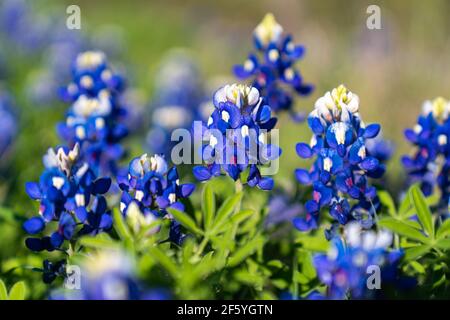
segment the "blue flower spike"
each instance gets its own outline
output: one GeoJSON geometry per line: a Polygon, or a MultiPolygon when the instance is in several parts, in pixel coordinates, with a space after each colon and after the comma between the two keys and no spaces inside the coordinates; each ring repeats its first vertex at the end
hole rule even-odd
{"type": "Polygon", "coordinates": [[[43,158],[45,169],[40,178],[40,182],[27,182],[25,188],[30,198],[39,202],[39,215],[29,219],[23,224],[23,228],[27,233],[36,237],[26,239],[26,246],[33,251],[52,251],[56,249],[63,249],[63,242],[72,240],[86,234],[94,235],[105,230],[109,230],[112,225],[112,220],[106,205],[106,201],[103,195],[109,190],[111,183],[111,178],[97,178],[93,171],[89,168],[88,164],[80,161],[80,148],[78,143],[71,149],[61,147],[56,150],[50,148],[43,158]],[[57,230],[50,233],[47,232],[50,222],[57,222],[57,230]]]}
{"type": "Polygon", "coordinates": [[[249,170],[246,182],[250,187],[257,187],[263,190],[271,190],[274,184],[272,177],[262,175],[261,167],[278,158],[281,154],[281,149],[276,145],[267,142],[268,136],[276,124],[278,118],[272,117],[271,107],[265,104],[256,88],[240,84],[231,84],[223,87],[216,91],[213,98],[215,108],[203,129],[203,140],[208,141],[203,146],[201,150],[205,165],[194,167],[193,172],[197,180],[205,181],[217,176],[223,172],[236,181],[241,179],[242,172],[249,170]]]}
{"type": "Polygon", "coordinates": [[[362,219],[361,210],[366,210],[371,218],[379,204],[375,188],[370,185],[369,178],[379,178],[384,171],[380,172],[381,162],[367,150],[366,143],[377,136],[380,131],[380,125],[376,124],[365,125],[361,118],[359,111],[359,98],[345,87],[341,85],[317,100],[314,109],[308,117],[308,123],[313,135],[310,144],[301,142],[296,145],[297,154],[304,159],[313,159],[313,164],[310,170],[301,168],[296,170],[295,174],[299,183],[305,185],[312,185],[312,199],[307,202],[305,206],[307,213],[306,218],[297,218],[294,223],[301,232],[318,226],[319,213],[322,209],[327,208],[331,216],[340,224],[344,225],[350,221],[357,220],[366,227],[371,227],[370,222],[374,219],[362,219]]]}
{"type": "Polygon", "coordinates": [[[295,121],[303,121],[305,117],[303,113],[294,111],[295,95],[307,96],[314,90],[311,84],[304,83],[300,72],[295,68],[295,64],[303,57],[305,51],[304,47],[293,43],[292,36],[283,34],[283,28],[275,19],[274,15],[269,12],[255,29],[253,33],[254,47],[257,52],[249,54],[247,60],[241,65],[236,65],[233,70],[235,75],[238,79],[251,79],[253,87],[259,90],[261,96],[274,112],[287,111],[295,121]]]}
{"type": "Polygon", "coordinates": [[[408,174],[410,184],[419,182],[423,193],[427,196],[431,195],[437,188],[440,192],[440,201],[438,205],[438,210],[448,215],[448,204],[450,200],[450,102],[442,97],[439,97],[431,101],[427,101],[423,104],[422,113],[413,129],[406,129],[404,133],[407,140],[414,145],[414,149],[410,155],[406,155],[402,157],[402,162],[404,167],[408,174]]]}

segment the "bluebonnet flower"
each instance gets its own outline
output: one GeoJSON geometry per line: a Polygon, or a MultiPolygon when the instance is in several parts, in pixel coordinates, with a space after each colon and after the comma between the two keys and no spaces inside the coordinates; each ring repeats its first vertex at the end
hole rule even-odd
{"type": "Polygon", "coordinates": [[[170,295],[166,290],[154,289],[148,290],[142,285],[136,275],[136,267],[133,260],[128,254],[120,251],[102,251],[81,261],[80,278],[80,290],[60,290],[51,293],[50,298],[54,300],[162,300],[169,299],[170,295]]]}
{"type": "Polygon", "coordinates": [[[241,178],[241,173],[248,169],[247,184],[252,187],[256,186],[264,190],[271,190],[273,186],[273,179],[262,175],[259,167],[266,164],[270,161],[277,159],[281,153],[281,149],[274,144],[266,143],[267,135],[276,125],[277,119],[271,116],[271,107],[263,103],[257,88],[236,84],[223,86],[215,92],[213,101],[215,109],[204,126],[202,137],[208,139],[208,144],[203,145],[202,150],[203,159],[207,166],[195,166],[193,172],[197,180],[204,181],[221,174],[222,169],[235,181],[241,178]]]}
{"type": "Polygon", "coordinates": [[[326,297],[330,299],[343,299],[350,297],[355,299],[372,298],[376,290],[369,290],[367,286],[367,281],[371,271],[367,267],[374,266],[378,267],[381,273],[380,280],[384,287],[387,283],[396,281],[398,263],[403,255],[402,251],[388,249],[392,242],[392,233],[382,230],[377,233],[373,231],[362,231],[360,225],[355,222],[351,222],[345,228],[345,240],[338,238],[334,238],[332,242],[332,247],[327,254],[319,254],[314,257],[313,262],[317,272],[319,280],[327,286],[326,297]]]}
{"type": "Polygon", "coordinates": [[[5,92],[0,91],[0,159],[2,159],[9,149],[14,140],[17,133],[17,121],[16,117],[14,113],[14,104],[12,99],[10,95],[5,92]]]}
{"type": "Polygon", "coordinates": [[[14,48],[14,52],[27,53],[34,52],[37,50],[41,50],[46,43],[46,39],[48,39],[48,34],[51,33],[51,24],[44,18],[33,13],[35,9],[30,6],[28,1],[20,0],[4,0],[0,5],[0,36],[14,48]]]}
{"type": "Polygon", "coordinates": [[[30,198],[39,202],[39,214],[27,220],[23,225],[24,230],[31,235],[43,235],[39,237],[31,237],[26,239],[26,246],[33,251],[40,251],[44,250],[51,251],[62,248],[65,241],[73,240],[85,234],[94,235],[112,227],[112,219],[110,213],[107,209],[106,201],[103,195],[109,190],[111,183],[111,178],[98,178],[86,163],[81,162],[79,156],[79,146],[77,143],[72,151],[61,146],[56,152],[51,148],[43,158],[45,170],[42,174],[39,182],[27,182],[26,191],[30,198]],[[46,229],[56,223],[56,229],[49,234],[45,233],[46,229]]]}
{"type": "MultiPolygon", "coordinates": [[[[157,155],[150,157],[146,154],[135,158],[130,163],[127,176],[118,176],[118,182],[120,187],[123,191],[121,199],[120,208],[122,213],[137,232],[142,227],[151,225],[156,219],[165,217],[172,218],[166,209],[173,208],[184,212],[184,204],[179,200],[189,197],[195,189],[195,184],[180,184],[178,173],[176,167],[169,168],[163,156],[157,155]]],[[[173,221],[171,231],[174,242],[180,243],[183,237],[179,232],[176,222],[173,221]]],[[[158,231],[152,229],[150,232],[158,231]]]]}
{"type": "Polygon", "coordinates": [[[303,120],[303,114],[296,114],[293,109],[295,95],[305,96],[310,94],[313,90],[313,86],[304,82],[300,73],[295,67],[296,62],[303,57],[305,50],[303,46],[293,44],[292,35],[283,36],[283,28],[277,22],[272,14],[267,14],[259,25],[255,29],[253,35],[255,48],[258,53],[251,53],[243,65],[238,65],[234,67],[234,74],[240,79],[244,79],[251,78],[253,87],[257,88],[260,92],[261,96],[265,98],[265,103],[270,105],[274,112],[287,111],[297,120],[303,120]]]}
{"type": "Polygon", "coordinates": [[[152,153],[163,154],[170,157],[170,152],[173,145],[171,141],[171,134],[174,129],[183,128],[188,129],[194,120],[201,120],[200,107],[203,101],[205,95],[199,71],[194,59],[189,56],[185,51],[179,50],[174,51],[170,51],[164,59],[156,75],[155,80],[156,85],[154,98],[152,103],[151,118],[151,128],[148,133],[146,138],[147,144],[152,153]]]}
{"type": "Polygon", "coordinates": [[[357,220],[368,229],[372,226],[376,208],[379,204],[375,187],[370,185],[369,178],[380,178],[380,161],[375,157],[369,154],[366,149],[366,140],[374,138],[378,135],[381,127],[377,124],[365,125],[362,121],[358,111],[360,98],[341,85],[317,100],[315,108],[308,117],[308,123],[314,135],[310,144],[298,143],[296,149],[299,156],[306,159],[316,157],[310,170],[296,169],[296,178],[301,184],[313,186],[312,199],[305,203],[306,217],[294,219],[295,226],[300,230],[308,230],[317,227],[319,214],[322,209],[327,208],[331,216],[342,225],[351,220],[357,220]]]}
{"type": "Polygon", "coordinates": [[[432,101],[426,101],[423,106],[422,114],[418,117],[417,123],[413,129],[405,129],[405,138],[414,145],[415,149],[412,155],[407,155],[403,156],[402,161],[410,179],[410,183],[420,182],[423,193],[427,196],[431,195],[437,186],[441,193],[441,201],[439,205],[445,212],[450,199],[450,116],[450,102],[442,98],[437,98],[432,101]]]}
{"type": "Polygon", "coordinates": [[[114,73],[110,68],[103,53],[95,51],[88,51],[78,55],[73,66],[73,78],[71,83],[61,90],[61,95],[64,100],[73,104],[67,114],[66,122],[58,124],[58,130],[63,139],[71,146],[79,142],[84,159],[95,173],[105,175],[111,174],[115,176],[118,170],[117,161],[121,159],[125,152],[120,142],[128,134],[128,130],[122,122],[127,112],[119,103],[119,98],[124,88],[124,79],[119,75],[114,73]]]}

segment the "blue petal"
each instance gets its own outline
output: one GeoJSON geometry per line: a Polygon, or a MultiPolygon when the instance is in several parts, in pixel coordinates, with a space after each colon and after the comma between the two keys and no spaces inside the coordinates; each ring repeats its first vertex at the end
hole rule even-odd
{"type": "Polygon", "coordinates": [[[32,199],[37,200],[42,198],[42,195],[39,186],[39,184],[35,182],[27,182],[25,186],[26,192],[32,199]]]}
{"type": "Polygon", "coordinates": [[[404,134],[407,140],[413,143],[416,143],[418,139],[418,138],[415,132],[411,129],[406,129],[404,132],[404,134]]]}
{"type": "Polygon", "coordinates": [[[379,164],[379,160],[373,157],[367,157],[360,163],[360,167],[365,170],[368,171],[370,171],[376,169],[379,164]]]}
{"type": "Polygon", "coordinates": [[[314,134],[319,135],[323,133],[324,131],[324,129],[319,118],[315,117],[311,117],[309,118],[308,119],[308,124],[313,132],[314,134]]]}
{"type": "Polygon", "coordinates": [[[45,227],[45,221],[40,217],[33,217],[29,219],[23,224],[23,228],[28,234],[32,234],[32,235],[40,233],[45,227]]]}
{"type": "Polygon", "coordinates": [[[296,169],[295,172],[296,177],[299,183],[303,184],[304,185],[308,185],[311,183],[311,179],[310,175],[308,171],[304,169],[296,169]]]}
{"type": "Polygon", "coordinates": [[[193,168],[193,173],[196,179],[200,181],[205,181],[210,179],[211,178],[211,174],[209,170],[206,167],[202,166],[197,166],[193,168]]]}
{"type": "Polygon", "coordinates": [[[109,178],[100,178],[94,182],[93,194],[105,194],[109,189],[111,185],[111,179],[109,178]]]}
{"type": "Polygon", "coordinates": [[[183,184],[181,187],[181,196],[184,198],[189,197],[195,189],[195,185],[193,184],[183,184]]]}
{"type": "Polygon", "coordinates": [[[296,151],[298,155],[302,158],[306,159],[311,157],[313,153],[309,145],[305,143],[298,143],[296,146],[296,151]]]}
{"type": "Polygon", "coordinates": [[[366,127],[364,133],[364,138],[373,138],[377,136],[381,128],[382,127],[378,124],[371,124],[366,127]]]}
{"type": "Polygon", "coordinates": [[[87,211],[85,207],[78,207],[77,209],[76,207],[75,213],[78,219],[82,222],[86,221],[88,215],[87,211]]]}
{"type": "Polygon", "coordinates": [[[100,221],[99,227],[102,229],[108,230],[109,229],[112,227],[113,221],[110,214],[103,214],[101,218],[101,223],[100,221]]]}
{"type": "Polygon", "coordinates": [[[39,252],[45,249],[42,240],[39,238],[27,238],[25,241],[25,243],[26,247],[32,251],[39,252]]]}
{"type": "Polygon", "coordinates": [[[274,185],[274,182],[272,178],[270,178],[264,177],[266,178],[261,178],[258,183],[258,187],[263,190],[272,190],[274,185]]]}
{"type": "Polygon", "coordinates": [[[50,240],[51,243],[54,247],[58,248],[63,244],[64,240],[63,236],[62,236],[57,232],[55,232],[51,235],[50,240]]]}

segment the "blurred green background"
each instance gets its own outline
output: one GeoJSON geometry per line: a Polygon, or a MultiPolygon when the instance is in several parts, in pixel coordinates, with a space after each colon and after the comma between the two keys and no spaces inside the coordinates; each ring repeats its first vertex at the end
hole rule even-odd
{"type": "MultiPolygon", "coordinates": [[[[122,38],[120,59],[113,60],[112,64],[127,70],[130,87],[141,89],[147,102],[151,101],[154,85],[154,75],[163,55],[174,46],[188,48],[197,59],[206,82],[219,77],[233,81],[231,69],[234,64],[243,62],[252,48],[252,31],[267,12],[272,12],[285,30],[293,35],[296,43],[303,44],[307,50],[305,57],[297,66],[301,71],[306,82],[315,84],[316,88],[310,97],[297,100],[296,109],[308,112],[313,108],[315,100],[342,82],[361,99],[360,111],[365,123],[377,122],[382,124],[384,137],[394,141],[397,148],[387,172],[387,188],[397,194],[402,190],[404,173],[399,163],[399,157],[410,149],[403,138],[403,129],[413,125],[424,100],[440,96],[448,97],[450,85],[450,21],[448,17],[450,2],[445,0],[419,1],[364,1],[265,0],[251,1],[144,1],[40,0],[32,1],[33,9],[42,14],[49,12],[65,17],[67,5],[76,4],[81,8],[82,30],[77,32],[89,34],[106,25],[117,26],[122,38]],[[366,28],[367,7],[373,3],[381,7],[382,30],[370,30],[366,28]]],[[[57,122],[63,120],[67,105],[57,103],[44,109],[33,106],[24,98],[25,80],[43,57],[33,57],[26,61],[11,63],[14,71],[6,81],[6,85],[13,93],[17,101],[20,129],[16,142],[6,159],[2,159],[0,174],[0,204],[13,210],[2,209],[2,219],[7,222],[0,230],[0,251],[1,271],[10,270],[12,266],[24,264],[20,255],[26,251],[23,245],[23,233],[15,221],[24,216],[29,217],[38,208],[25,194],[24,183],[38,179],[42,169],[41,158],[48,148],[59,143],[55,128],[57,122]]],[[[289,188],[294,186],[293,170],[302,164],[295,152],[295,144],[300,141],[309,141],[311,133],[305,124],[294,124],[288,115],[281,115],[279,125],[283,152],[279,173],[276,177],[276,184],[289,188]]],[[[127,140],[130,156],[136,156],[142,149],[144,135],[127,140]]],[[[65,24],[61,23],[53,28],[65,28],[65,24]]]]}

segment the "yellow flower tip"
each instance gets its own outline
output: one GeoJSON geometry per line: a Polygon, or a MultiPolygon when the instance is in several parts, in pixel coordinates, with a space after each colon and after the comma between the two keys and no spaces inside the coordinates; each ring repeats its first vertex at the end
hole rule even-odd
{"type": "Polygon", "coordinates": [[[274,15],[271,13],[267,13],[264,17],[262,21],[261,20],[261,24],[269,28],[277,24],[277,22],[274,15]]]}
{"type": "Polygon", "coordinates": [[[276,20],[272,13],[267,13],[264,17],[260,24],[256,27],[254,33],[255,35],[264,46],[271,42],[276,42],[279,38],[283,31],[282,27],[276,20]]]}

